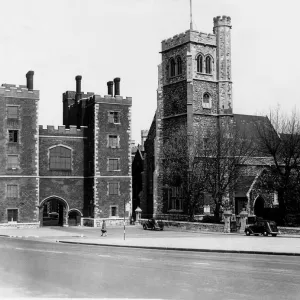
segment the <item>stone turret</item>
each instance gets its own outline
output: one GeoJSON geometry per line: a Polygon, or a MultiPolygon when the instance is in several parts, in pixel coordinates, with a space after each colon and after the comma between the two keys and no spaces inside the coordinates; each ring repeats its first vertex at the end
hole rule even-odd
{"type": "Polygon", "coordinates": [[[216,72],[216,78],[218,82],[219,104],[219,113],[224,114],[232,114],[232,89],[231,66],[231,18],[226,16],[219,16],[214,18],[214,26],[213,30],[216,37],[217,50],[216,57],[217,60],[216,65],[217,74],[216,72]]]}

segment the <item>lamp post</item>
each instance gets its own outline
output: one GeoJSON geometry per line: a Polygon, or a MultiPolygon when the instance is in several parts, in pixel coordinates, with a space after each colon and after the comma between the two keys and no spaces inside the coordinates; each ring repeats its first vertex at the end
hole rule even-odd
{"type": "Polygon", "coordinates": [[[124,241],[125,239],[125,196],[124,198],[124,241]]]}

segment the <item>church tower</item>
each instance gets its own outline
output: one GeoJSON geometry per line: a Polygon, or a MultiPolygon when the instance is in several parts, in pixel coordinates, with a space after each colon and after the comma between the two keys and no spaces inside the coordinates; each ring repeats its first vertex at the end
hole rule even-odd
{"type": "MultiPolygon", "coordinates": [[[[153,214],[168,213],[169,208],[166,209],[166,201],[163,190],[163,183],[161,163],[159,159],[162,155],[162,150],[164,146],[164,137],[177,130],[184,128],[188,137],[193,138],[205,137],[209,130],[213,130],[223,124],[230,122],[233,118],[232,99],[231,56],[231,18],[226,16],[214,18],[213,33],[203,33],[191,29],[185,32],[162,41],[162,62],[159,68],[159,75],[157,95],[156,127],[155,168],[153,183],[153,214]]],[[[175,206],[172,210],[181,210],[175,206]]]]}

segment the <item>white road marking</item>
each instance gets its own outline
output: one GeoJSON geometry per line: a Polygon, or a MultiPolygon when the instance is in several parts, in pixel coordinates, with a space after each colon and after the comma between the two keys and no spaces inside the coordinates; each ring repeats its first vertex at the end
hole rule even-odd
{"type": "Polygon", "coordinates": [[[211,265],[208,263],[196,262],[193,264],[202,265],[211,265]]]}
{"type": "Polygon", "coordinates": [[[113,257],[110,255],[98,255],[96,256],[103,257],[113,257]]]}
{"type": "Polygon", "coordinates": [[[65,252],[55,251],[49,250],[45,250],[33,249],[25,248],[15,248],[16,250],[27,251],[32,251],[36,252],[49,253],[61,254],[65,252]]]}

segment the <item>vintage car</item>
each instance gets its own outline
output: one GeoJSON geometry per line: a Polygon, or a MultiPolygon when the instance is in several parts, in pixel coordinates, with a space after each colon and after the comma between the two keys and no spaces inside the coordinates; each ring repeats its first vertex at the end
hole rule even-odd
{"type": "Polygon", "coordinates": [[[246,225],[245,232],[245,234],[249,236],[249,235],[254,234],[252,235],[257,235],[261,234],[265,236],[271,235],[275,237],[276,237],[279,232],[276,223],[273,221],[271,221],[259,219],[253,224],[250,224],[246,225]]]}
{"type": "Polygon", "coordinates": [[[151,219],[146,220],[148,221],[142,222],[143,229],[145,230],[149,229],[154,230],[162,230],[164,229],[164,225],[162,221],[158,221],[153,218],[151,219]]]}
{"type": "Polygon", "coordinates": [[[52,212],[48,214],[49,218],[53,220],[54,220],[58,219],[59,215],[57,212],[52,212]]]}

